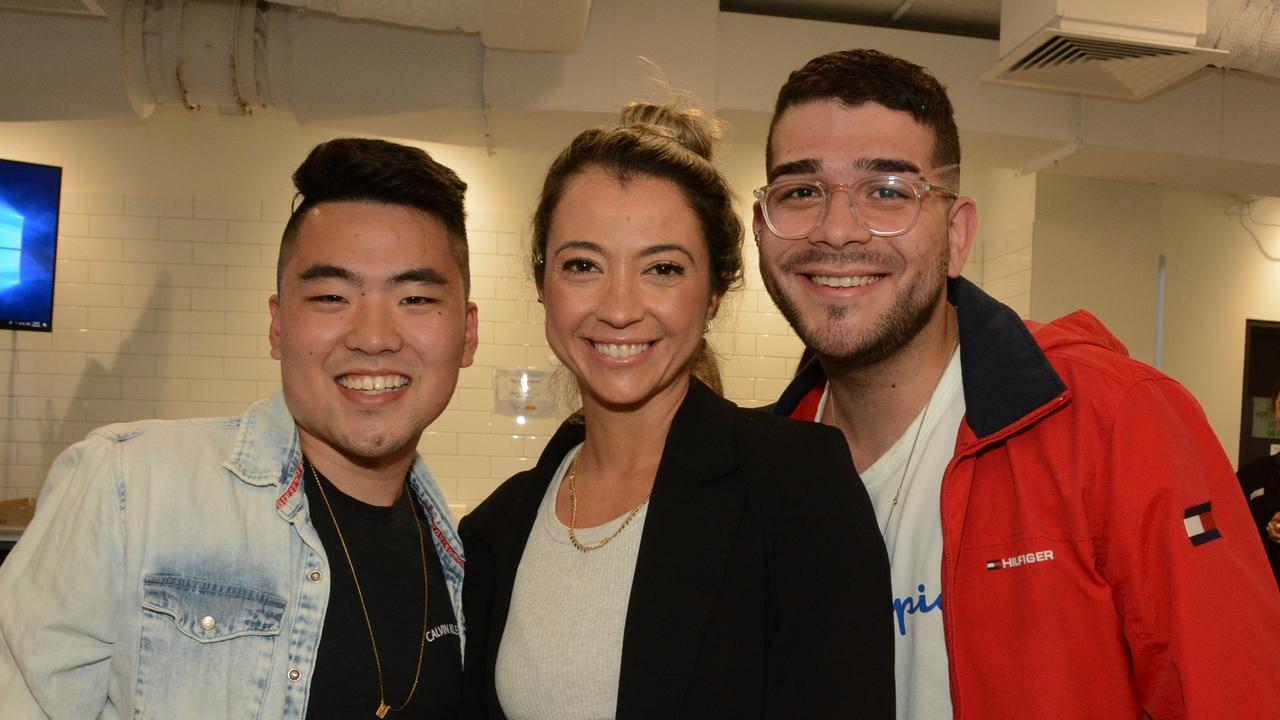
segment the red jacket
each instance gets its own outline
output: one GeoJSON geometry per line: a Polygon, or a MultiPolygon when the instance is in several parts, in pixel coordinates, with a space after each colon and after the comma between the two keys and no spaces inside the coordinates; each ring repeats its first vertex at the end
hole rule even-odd
{"type": "MultiPolygon", "coordinates": [[[[958,720],[1013,718],[1183,718],[1211,720],[1280,717],[1280,597],[1231,466],[1196,401],[1182,386],[1153,368],[1128,358],[1124,348],[1095,317],[1081,311],[1049,324],[1027,323],[967,281],[957,280],[948,291],[958,313],[966,415],[958,433],[956,453],[942,479],[941,506],[943,537],[942,597],[954,716],[958,720]]],[[[776,405],[777,413],[812,420],[826,379],[815,361],[804,368],[776,405]]]]}

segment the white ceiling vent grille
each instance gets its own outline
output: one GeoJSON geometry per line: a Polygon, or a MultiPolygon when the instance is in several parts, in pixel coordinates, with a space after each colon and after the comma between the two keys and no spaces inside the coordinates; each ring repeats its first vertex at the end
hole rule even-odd
{"type": "Polygon", "coordinates": [[[10,10],[106,17],[105,13],[96,0],[0,0],[0,11],[10,10]]]}
{"type": "Polygon", "coordinates": [[[1084,62],[1150,58],[1187,54],[1185,50],[1148,47],[1126,42],[1064,36],[1060,34],[1053,34],[1047,41],[1016,62],[1009,70],[1012,75],[1023,71],[1046,70],[1084,62]]]}
{"type": "Polygon", "coordinates": [[[986,81],[1054,91],[1131,100],[1140,100],[1174,83],[1210,63],[1225,57],[1227,52],[1214,49],[1165,44],[1055,29],[1043,29],[1010,53],[982,77],[986,81]]]}

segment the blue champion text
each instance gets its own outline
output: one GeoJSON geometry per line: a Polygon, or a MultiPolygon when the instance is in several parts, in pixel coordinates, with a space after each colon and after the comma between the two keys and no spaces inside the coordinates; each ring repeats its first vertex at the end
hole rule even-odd
{"type": "Polygon", "coordinates": [[[928,598],[924,583],[917,586],[918,595],[901,598],[894,597],[893,606],[899,636],[906,636],[906,616],[921,613],[927,613],[941,609],[941,593],[936,594],[931,604],[928,598]]]}

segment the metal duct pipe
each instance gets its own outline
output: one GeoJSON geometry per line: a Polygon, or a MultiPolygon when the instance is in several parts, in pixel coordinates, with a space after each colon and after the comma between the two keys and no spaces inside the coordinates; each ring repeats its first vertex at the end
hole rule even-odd
{"type": "MultiPolygon", "coordinates": [[[[475,113],[481,107],[485,45],[477,33],[441,32],[444,27],[475,30],[481,0],[278,0],[99,0],[107,17],[82,18],[30,13],[5,14],[0,34],[0,122],[149,116],[160,104],[180,102],[189,109],[208,107],[240,115],[268,106],[294,112],[300,122],[350,121],[354,118],[375,119],[367,131],[416,133],[423,120],[451,125],[447,138],[474,134],[475,113]],[[379,22],[351,20],[345,17],[378,18],[379,22]]],[[[522,0],[484,0],[493,46],[543,51],[568,50],[581,46],[591,0],[547,0],[525,7],[522,0]]]]}
{"type": "MultiPolygon", "coordinates": [[[[271,103],[265,58],[267,42],[266,13],[254,0],[129,0],[130,17],[140,17],[136,7],[141,5],[140,22],[142,61],[149,103],[155,105],[170,101],[181,101],[189,110],[208,105],[241,114],[251,114],[253,106],[264,106],[271,103]]],[[[134,29],[126,27],[126,36],[134,29]]]]}
{"type": "Polygon", "coordinates": [[[292,111],[300,122],[323,122],[424,112],[440,108],[480,108],[484,48],[475,34],[432,32],[418,27],[346,20],[327,13],[301,11],[284,4],[237,0],[128,0],[147,4],[143,16],[143,42],[148,87],[156,102],[181,101],[188,107],[213,106],[224,112],[247,114],[255,107],[269,106],[292,111]]]}
{"type": "Polygon", "coordinates": [[[574,52],[581,49],[592,0],[268,0],[274,3],[351,19],[368,20],[444,32],[478,33],[487,48],[542,52],[574,52]]]}
{"type": "Polygon", "coordinates": [[[350,19],[371,20],[438,31],[472,33],[480,32],[481,24],[478,0],[268,0],[271,2],[307,10],[323,12],[350,19]]]}
{"type": "Polygon", "coordinates": [[[1211,0],[1208,10],[1206,45],[1230,51],[1232,56],[1228,66],[1233,69],[1244,70],[1273,77],[1280,77],[1280,0],[1211,0]]]}

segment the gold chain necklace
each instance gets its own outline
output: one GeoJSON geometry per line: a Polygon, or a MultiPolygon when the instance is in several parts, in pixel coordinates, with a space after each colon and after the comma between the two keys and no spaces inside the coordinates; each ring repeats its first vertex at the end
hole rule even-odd
{"type": "Polygon", "coordinates": [[[388,712],[400,712],[409,704],[418,686],[424,656],[427,631],[428,593],[428,577],[424,535],[414,504],[412,492],[409,491],[410,510],[413,516],[419,540],[424,592],[423,624],[417,665],[413,682],[407,698],[399,707],[393,707],[386,703],[382,668],[370,617],[354,565],[342,532],[325,490],[324,485],[313,465],[308,463],[313,477],[332,520],[351,574],[366,624],[374,656],[379,688],[379,704],[375,714],[378,719],[385,718],[388,712]]]}
{"type": "Polygon", "coordinates": [[[649,499],[648,495],[627,514],[619,526],[605,538],[593,544],[583,544],[578,540],[575,529],[577,509],[576,486],[576,466],[577,456],[575,456],[570,465],[567,477],[568,490],[570,505],[570,521],[568,527],[569,538],[576,549],[584,553],[596,550],[606,545],[626,528],[649,499]]]}

